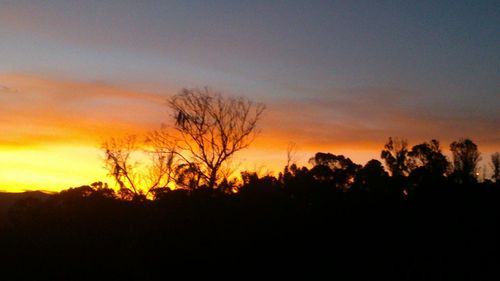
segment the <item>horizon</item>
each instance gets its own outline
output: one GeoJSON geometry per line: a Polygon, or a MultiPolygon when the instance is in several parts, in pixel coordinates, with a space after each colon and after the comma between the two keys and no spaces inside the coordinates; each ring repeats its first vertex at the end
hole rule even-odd
{"type": "Polygon", "coordinates": [[[449,143],[467,136],[477,144],[482,155],[481,169],[489,163],[491,154],[500,150],[500,105],[498,66],[500,59],[497,44],[500,6],[493,1],[468,2],[450,1],[389,4],[367,2],[337,3],[291,1],[238,3],[231,1],[200,3],[180,1],[167,4],[153,1],[98,1],[70,2],[53,0],[44,2],[19,0],[0,2],[0,129],[0,191],[40,190],[57,191],[98,181],[112,182],[104,168],[102,143],[109,138],[132,134],[141,135],[165,125],[174,126],[165,100],[185,88],[208,87],[227,96],[240,96],[265,104],[267,108],[257,127],[261,132],[249,148],[234,156],[240,170],[280,172],[286,164],[286,151],[289,143],[296,143],[296,163],[301,166],[318,151],[348,156],[356,163],[364,164],[371,159],[380,159],[380,152],[389,136],[407,138],[410,146],[434,139],[440,140],[444,153],[449,157],[449,143]]]}

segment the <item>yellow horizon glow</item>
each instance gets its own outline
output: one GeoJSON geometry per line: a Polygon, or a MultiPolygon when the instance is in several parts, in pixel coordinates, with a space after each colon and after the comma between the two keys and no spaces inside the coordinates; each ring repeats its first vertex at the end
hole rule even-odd
{"type": "MultiPolygon", "coordinates": [[[[29,190],[58,191],[72,187],[90,184],[96,181],[104,181],[114,186],[113,180],[106,176],[100,144],[107,139],[132,134],[143,136],[146,132],[161,128],[161,123],[168,123],[170,117],[165,106],[166,97],[175,91],[165,90],[166,94],[154,94],[97,82],[84,82],[42,77],[33,75],[0,73],[0,190],[14,192],[29,190]]],[[[318,152],[326,152],[345,155],[357,163],[364,164],[372,158],[377,159],[388,136],[408,136],[412,144],[428,141],[430,136],[440,138],[432,131],[443,127],[437,125],[429,131],[427,122],[418,122],[403,115],[390,116],[390,120],[397,119],[399,123],[413,124],[407,128],[383,130],[368,126],[359,120],[353,123],[338,119],[316,118],[316,113],[332,110],[320,103],[295,103],[285,100],[268,102],[268,107],[259,125],[261,132],[250,147],[235,155],[233,162],[237,171],[249,170],[261,174],[278,174],[286,164],[288,143],[293,142],[297,144],[294,160],[300,166],[308,164],[308,159],[318,152]]],[[[478,135],[480,150],[486,154],[498,151],[498,141],[485,133],[478,135]]],[[[443,136],[445,140],[452,140],[462,136],[464,129],[459,128],[443,136]]],[[[443,151],[448,152],[447,143],[442,142],[443,151]]],[[[388,122],[385,112],[380,122],[388,122]]],[[[366,107],[358,108],[361,113],[366,107]]],[[[488,155],[482,159],[488,161],[488,155]]],[[[376,119],[375,114],[369,117],[376,119]]]]}
{"type": "Polygon", "coordinates": [[[106,173],[99,155],[99,149],[91,146],[77,145],[61,145],[57,144],[32,147],[0,147],[0,191],[17,192],[33,190],[58,191],[72,187],[88,184],[100,180],[106,180],[106,173]]]}
{"type": "MultiPolygon", "coordinates": [[[[95,144],[56,144],[33,146],[0,146],[0,191],[11,192],[19,192],[37,190],[51,191],[56,192],[73,187],[90,184],[97,181],[108,182],[109,186],[114,186],[113,179],[107,176],[107,172],[104,168],[103,151],[95,144]]],[[[261,175],[270,174],[277,175],[284,167],[286,163],[286,149],[273,151],[265,148],[254,147],[237,154],[232,162],[236,168],[232,176],[238,176],[241,171],[254,171],[261,175]]],[[[305,151],[297,151],[293,161],[300,165],[307,165],[307,160],[315,154],[305,151]]]]}

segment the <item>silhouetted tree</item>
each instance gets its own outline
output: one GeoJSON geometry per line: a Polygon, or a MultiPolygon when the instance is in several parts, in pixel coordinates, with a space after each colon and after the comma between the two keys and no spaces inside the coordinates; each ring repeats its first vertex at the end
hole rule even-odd
{"type": "Polygon", "coordinates": [[[103,148],[105,152],[105,167],[108,171],[108,175],[112,176],[119,186],[119,194],[123,197],[132,197],[140,194],[140,190],[138,186],[135,172],[130,159],[131,154],[136,148],[136,136],[129,136],[123,139],[117,139],[113,138],[103,144],[103,148]]]}
{"type": "Polygon", "coordinates": [[[213,189],[224,177],[224,173],[228,168],[227,163],[235,153],[249,146],[257,132],[257,123],[265,108],[262,104],[257,104],[244,98],[224,97],[218,93],[212,92],[206,89],[184,89],[178,94],[168,99],[168,105],[174,114],[175,127],[179,136],[174,136],[165,131],[159,131],[152,136],[158,144],[164,142],[167,146],[175,141],[179,150],[175,152],[190,169],[196,169],[203,183],[213,189]]]}
{"type": "Polygon", "coordinates": [[[491,164],[493,172],[492,179],[496,182],[500,182],[500,153],[498,152],[491,154],[491,164]]]}
{"type": "Polygon", "coordinates": [[[138,147],[136,136],[128,136],[122,139],[112,138],[103,144],[103,149],[105,153],[105,167],[108,171],[108,174],[115,180],[119,187],[119,195],[125,199],[130,199],[140,196],[148,196],[152,194],[155,189],[167,187],[169,183],[173,181],[175,169],[174,171],[175,157],[174,150],[165,150],[154,146],[148,149],[142,150],[138,147]],[[133,158],[133,153],[145,152],[149,158],[149,165],[140,165],[139,161],[133,158]]]}
{"type": "Polygon", "coordinates": [[[380,192],[386,191],[387,187],[387,180],[389,176],[385,170],[381,162],[377,160],[373,159],[369,161],[357,172],[355,180],[355,184],[357,188],[367,191],[380,192]]]}
{"type": "Polygon", "coordinates": [[[288,166],[290,167],[285,166],[284,171],[280,176],[279,179],[285,187],[294,189],[295,188],[300,188],[308,185],[313,182],[313,177],[307,167],[303,167],[299,168],[295,163],[288,166]]]}
{"type": "Polygon", "coordinates": [[[255,189],[264,190],[271,192],[280,187],[280,183],[279,183],[278,179],[271,175],[266,175],[260,178],[258,173],[245,171],[241,173],[241,178],[243,183],[238,192],[247,192],[250,190],[255,191],[255,189]]]}
{"type": "Polygon", "coordinates": [[[389,137],[389,139],[381,153],[381,158],[384,160],[387,167],[391,173],[393,177],[406,176],[410,172],[411,168],[411,164],[408,157],[408,144],[406,139],[401,139],[389,137]]]}
{"type": "Polygon", "coordinates": [[[472,140],[468,139],[461,139],[450,144],[450,149],[453,155],[453,168],[454,170],[453,175],[455,179],[462,183],[468,183],[475,182],[477,179],[476,171],[477,173],[477,165],[481,158],[476,144],[472,140]]]}
{"type": "Polygon", "coordinates": [[[429,142],[424,142],[424,143],[413,146],[412,150],[407,154],[411,159],[413,168],[419,168],[423,170],[431,175],[438,176],[444,176],[448,169],[449,163],[444,154],[442,153],[439,142],[434,139],[429,142]]]}
{"type": "Polygon", "coordinates": [[[193,190],[199,187],[202,179],[199,172],[199,168],[193,163],[181,163],[176,168],[176,186],[179,188],[185,188],[193,190]]]}
{"type": "Polygon", "coordinates": [[[291,164],[293,164],[295,159],[296,149],[297,147],[296,143],[292,142],[288,143],[286,152],[287,156],[287,159],[286,168],[289,168],[291,164]]]}
{"type": "Polygon", "coordinates": [[[342,155],[336,155],[329,153],[323,153],[319,152],[312,158],[308,161],[314,166],[311,170],[312,175],[317,179],[321,181],[330,181],[334,183],[337,187],[343,189],[347,187],[354,182],[354,178],[357,171],[362,167],[359,165],[354,163],[351,159],[346,157],[342,155]]]}

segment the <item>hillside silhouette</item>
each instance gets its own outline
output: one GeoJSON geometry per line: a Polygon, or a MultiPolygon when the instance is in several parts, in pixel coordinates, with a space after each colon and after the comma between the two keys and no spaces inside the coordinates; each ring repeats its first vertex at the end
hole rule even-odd
{"type": "Polygon", "coordinates": [[[27,198],[31,198],[43,200],[49,197],[51,194],[39,191],[25,191],[27,192],[18,193],[4,192],[0,192],[0,225],[4,225],[8,223],[8,211],[12,205],[13,205],[18,201],[27,198]]]}

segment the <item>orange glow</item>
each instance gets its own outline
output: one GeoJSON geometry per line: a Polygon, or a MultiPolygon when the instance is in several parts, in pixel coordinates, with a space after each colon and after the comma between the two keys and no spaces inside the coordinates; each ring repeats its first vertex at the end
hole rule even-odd
{"type": "Polygon", "coordinates": [[[102,166],[102,161],[98,149],[90,146],[78,146],[74,145],[66,146],[58,145],[54,146],[30,147],[0,147],[0,190],[11,191],[15,191],[34,190],[38,189],[50,191],[57,191],[71,187],[88,184],[101,179],[105,179],[106,173],[102,166]]]}
{"type": "MultiPolygon", "coordinates": [[[[46,78],[22,74],[0,74],[0,129],[0,190],[15,191],[40,189],[56,191],[97,181],[107,181],[112,185],[103,168],[101,143],[109,137],[130,134],[142,135],[147,132],[158,128],[170,118],[164,101],[168,95],[176,91],[166,89],[164,94],[152,94],[125,87],[119,87],[100,82],[79,82],[46,78]]],[[[284,100],[267,102],[267,109],[260,124],[261,132],[249,149],[235,155],[233,163],[237,171],[251,170],[263,174],[275,174],[283,169],[287,159],[286,150],[290,141],[297,144],[293,161],[300,165],[307,165],[308,159],[319,151],[345,155],[361,165],[373,158],[378,159],[380,150],[388,136],[407,136],[412,144],[428,140],[432,137],[440,138],[438,131],[446,125],[444,121],[429,123],[424,120],[417,122],[404,112],[371,109],[373,103],[365,102],[361,104],[329,104],[306,102],[300,103],[284,100]],[[342,106],[360,116],[358,122],[343,116],[331,117],[328,112],[342,112],[342,106]],[[384,130],[377,126],[377,122],[386,124],[390,129],[384,130]],[[391,128],[392,119],[398,120],[398,124],[391,128]],[[370,110],[370,118],[361,115],[370,110]],[[369,124],[359,122],[366,119],[369,124]],[[413,124],[409,128],[403,124],[413,124]]],[[[485,154],[493,152],[498,146],[497,140],[490,140],[479,130],[476,135],[481,151],[485,154]]],[[[451,130],[441,139],[443,148],[447,152],[447,142],[462,136],[463,129],[458,127],[455,131],[451,130]]]]}
{"type": "Polygon", "coordinates": [[[111,136],[120,136],[126,134],[141,134],[158,126],[158,120],[167,115],[161,105],[165,97],[137,92],[100,83],[87,83],[55,80],[27,75],[0,74],[0,82],[2,86],[0,94],[0,126],[2,130],[0,137],[0,190],[15,191],[41,189],[54,191],[107,179],[106,172],[103,168],[102,154],[100,147],[101,142],[111,136]]]}

